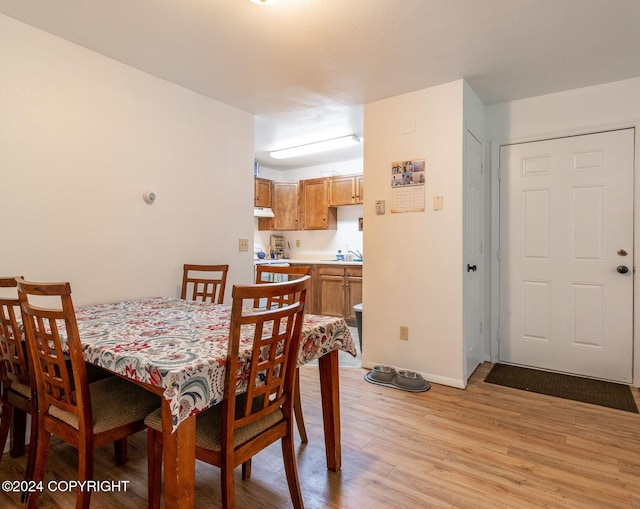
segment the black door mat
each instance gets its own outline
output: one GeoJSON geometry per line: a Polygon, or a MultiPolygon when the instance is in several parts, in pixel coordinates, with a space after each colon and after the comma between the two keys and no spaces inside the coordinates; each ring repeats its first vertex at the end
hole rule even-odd
{"type": "Polygon", "coordinates": [[[629,386],[621,384],[562,374],[515,366],[500,364],[495,364],[485,379],[485,382],[547,395],[638,413],[638,409],[629,386]]]}

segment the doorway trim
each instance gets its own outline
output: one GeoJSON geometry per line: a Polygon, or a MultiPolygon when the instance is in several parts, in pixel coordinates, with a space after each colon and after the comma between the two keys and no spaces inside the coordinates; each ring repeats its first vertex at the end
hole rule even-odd
{"type": "MultiPolygon", "coordinates": [[[[559,138],[591,134],[606,131],[630,128],[634,129],[634,230],[634,255],[633,262],[634,270],[640,270],[638,261],[640,242],[640,183],[640,119],[634,121],[617,123],[543,134],[539,134],[511,139],[491,141],[490,167],[491,171],[490,197],[491,203],[491,252],[490,261],[491,269],[490,284],[491,288],[490,317],[490,334],[489,345],[491,362],[498,362],[498,338],[500,319],[500,271],[498,253],[500,245],[500,194],[499,173],[500,151],[501,146],[559,138]]],[[[640,277],[635,277],[634,281],[633,294],[633,363],[632,367],[633,379],[632,385],[640,388],[640,298],[640,277]]]]}

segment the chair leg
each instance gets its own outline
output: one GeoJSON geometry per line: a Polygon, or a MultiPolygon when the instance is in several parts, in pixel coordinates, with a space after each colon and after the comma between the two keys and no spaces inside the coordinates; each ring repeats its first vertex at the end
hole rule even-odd
{"type": "Polygon", "coordinates": [[[225,457],[222,461],[221,470],[221,481],[222,509],[231,509],[235,508],[235,503],[234,468],[225,457]]]}
{"type": "Polygon", "coordinates": [[[246,480],[250,479],[251,475],[251,472],[252,460],[250,459],[248,460],[242,464],[242,480],[246,480]]]}
{"type": "Polygon", "coordinates": [[[14,406],[13,411],[13,423],[11,427],[11,444],[10,457],[18,457],[23,455],[25,451],[26,423],[27,419],[26,420],[27,413],[20,408],[14,406]]]}
{"type": "MultiPolygon", "coordinates": [[[[93,479],[94,453],[93,444],[88,439],[83,442],[83,438],[80,438],[80,446],[78,452],[78,479],[80,482],[93,479]]],[[[89,509],[90,505],[91,494],[91,490],[82,490],[77,492],[76,503],[76,509],[89,509]]]]}
{"type": "Polygon", "coordinates": [[[162,457],[163,444],[161,439],[163,435],[150,428],[147,429],[148,455],[148,509],[160,509],[161,495],[161,479],[162,457]]]}
{"type": "MultiPolygon", "coordinates": [[[[30,414],[31,416],[31,425],[29,445],[26,468],[25,471],[25,480],[29,481],[33,479],[36,456],[38,430],[37,413],[37,409],[34,405],[30,414]]],[[[21,502],[26,503],[28,496],[28,492],[23,492],[21,498],[21,502]]]]}
{"type": "Polygon", "coordinates": [[[125,437],[114,442],[114,450],[115,460],[117,465],[122,465],[126,464],[128,460],[127,438],[125,437]]]}
{"type": "Polygon", "coordinates": [[[300,384],[299,369],[296,369],[296,378],[294,396],[294,402],[293,406],[294,408],[295,418],[302,443],[307,443],[308,439],[304,422],[301,403],[300,388],[300,384]]]}
{"type": "Polygon", "coordinates": [[[11,425],[13,414],[12,410],[14,405],[7,404],[3,404],[2,409],[2,415],[0,419],[0,460],[1,460],[6,443],[9,433],[11,425]]]}
{"type": "MultiPolygon", "coordinates": [[[[33,480],[36,484],[43,480],[44,474],[49,452],[51,435],[44,428],[43,424],[38,421],[37,439],[36,444],[35,461],[33,473],[33,480]]],[[[36,490],[27,494],[27,509],[35,509],[40,492],[36,490]]]]}
{"type": "Polygon", "coordinates": [[[294,443],[292,437],[292,428],[289,434],[281,439],[283,457],[287,481],[292,503],[294,509],[302,509],[304,505],[299,480],[295,455],[294,443]]]}

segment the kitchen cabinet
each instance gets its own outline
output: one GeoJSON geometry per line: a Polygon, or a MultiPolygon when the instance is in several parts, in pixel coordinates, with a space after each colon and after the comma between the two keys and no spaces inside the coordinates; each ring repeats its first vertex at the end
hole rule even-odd
{"type": "Polygon", "coordinates": [[[330,264],[332,265],[316,265],[316,270],[314,287],[316,292],[315,313],[326,315],[343,317],[352,326],[356,326],[356,318],[353,306],[362,302],[362,266],[344,265],[330,264]]]}
{"type": "Polygon", "coordinates": [[[357,204],[362,204],[364,199],[363,193],[364,191],[364,179],[363,175],[344,175],[344,176],[329,177],[330,195],[329,205],[333,206],[337,206],[357,204]]]}
{"type": "Polygon", "coordinates": [[[272,181],[267,179],[256,177],[254,180],[254,207],[261,207],[270,208],[272,205],[272,181]]]}
{"type": "Polygon", "coordinates": [[[287,231],[298,230],[298,181],[274,181],[272,188],[272,203],[271,207],[274,214],[274,218],[259,218],[258,225],[258,230],[264,230],[287,231]]]}
{"type": "Polygon", "coordinates": [[[325,178],[320,178],[316,179],[300,180],[300,222],[303,230],[333,230],[337,229],[337,208],[329,206],[329,179],[325,178]]]}

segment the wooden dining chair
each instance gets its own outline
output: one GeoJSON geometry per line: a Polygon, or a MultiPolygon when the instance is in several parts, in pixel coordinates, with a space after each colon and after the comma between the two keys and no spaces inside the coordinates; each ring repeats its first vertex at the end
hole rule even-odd
{"type": "Polygon", "coordinates": [[[183,276],[181,292],[181,298],[196,301],[208,302],[222,304],[223,302],[226,282],[229,264],[211,265],[184,264],[183,269],[183,276]]]}
{"type": "Polygon", "coordinates": [[[0,461],[2,457],[10,431],[11,432],[10,449],[10,456],[15,457],[24,454],[26,433],[26,418],[28,414],[32,416],[28,455],[25,473],[25,479],[30,479],[32,475],[35,453],[35,437],[37,426],[37,413],[35,405],[35,400],[32,396],[35,392],[35,385],[30,374],[26,349],[26,345],[22,339],[20,305],[17,293],[17,283],[15,277],[0,277],[0,288],[10,288],[16,291],[14,298],[0,296],[0,373],[2,412],[0,423],[0,461]]]}
{"type": "MultiPolygon", "coordinates": [[[[256,266],[256,284],[295,279],[311,273],[311,267],[302,265],[284,266],[265,264],[256,266]]],[[[296,369],[296,389],[294,398],[294,411],[301,442],[306,443],[309,441],[304,422],[299,386],[300,382],[299,371],[300,370],[296,369]]],[[[290,295],[265,300],[265,304],[268,309],[274,306],[279,307],[288,303],[292,299],[290,295]]],[[[260,302],[254,301],[254,307],[260,307],[260,302]]],[[[245,468],[250,468],[250,463],[245,468]]]]}
{"type": "MultiPolygon", "coordinates": [[[[260,284],[272,282],[280,282],[295,279],[311,273],[311,266],[283,266],[264,264],[260,264],[256,266],[256,284],[260,284]]],[[[290,296],[284,296],[267,299],[266,303],[266,307],[280,306],[289,302],[290,296]]],[[[253,307],[260,307],[256,300],[253,307]]]]}
{"type": "MultiPolygon", "coordinates": [[[[306,276],[290,282],[233,286],[233,299],[222,403],[196,415],[196,458],[221,468],[222,508],[233,508],[235,503],[234,486],[234,468],[248,461],[256,454],[276,441],[281,440],[286,479],[294,508],[303,508],[303,502],[298,475],[293,440],[293,395],[295,391],[295,378],[305,302],[310,277],[306,276]],[[280,308],[252,310],[250,304],[255,298],[271,298],[286,295],[296,295],[292,302],[280,308]],[[239,365],[240,340],[251,335],[252,349],[244,367],[239,365]],[[242,369],[242,379],[247,384],[245,393],[237,394],[239,369],[242,369]]],[[[162,411],[155,411],[147,417],[149,461],[149,508],[160,508],[161,461],[162,455],[162,411]]]]}
{"type": "MultiPolygon", "coordinates": [[[[144,429],[144,418],[161,404],[158,396],[120,377],[108,377],[89,384],[69,283],[36,283],[17,278],[19,300],[21,305],[25,335],[35,379],[38,414],[35,461],[32,478],[36,483],[43,480],[52,433],[78,450],[78,481],[93,479],[94,449],[112,442],[116,443],[116,459],[120,465],[127,460],[126,437],[144,429]],[[71,370],[67,365],[66,352],[70,360],[71,370]]],[[[79,490],[76,499],[76,508],[89,508],[91,490],[79,490]]],[[[39,492],[35,491],[28,498],[28,508],[35,508],[39,492]]]]}

